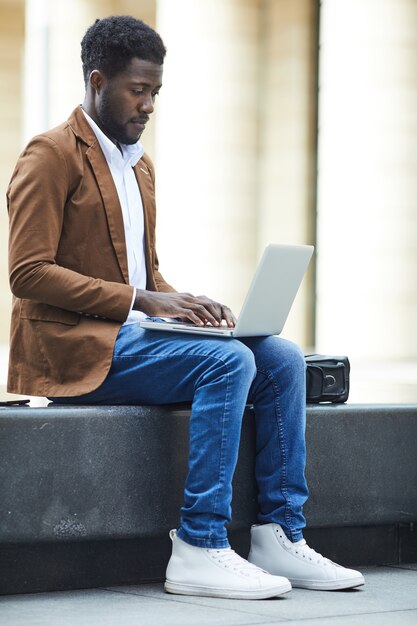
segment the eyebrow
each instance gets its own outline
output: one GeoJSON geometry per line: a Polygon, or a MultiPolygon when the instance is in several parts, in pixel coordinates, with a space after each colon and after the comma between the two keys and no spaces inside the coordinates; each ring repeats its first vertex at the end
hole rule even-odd
{"type": "MultiPolygon", "coordinates": [[[[137,81],[133,80],[129,82],[130,85],[135,86],[140,86],[153,87],[152,82],[144,80],[142,81],[137,81]]],[[[155,84],[154,88],[160,88],[162,87],[162,83],[160,83],[156,85],[155,84]]]]}

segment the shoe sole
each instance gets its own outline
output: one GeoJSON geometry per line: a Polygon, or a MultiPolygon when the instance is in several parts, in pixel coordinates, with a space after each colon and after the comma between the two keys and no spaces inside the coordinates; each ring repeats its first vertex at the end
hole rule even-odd
{"type": "Polygon", "coordinates": [[[290,583],[278,585],[265,589],[247,590],[238,590],[218,588],[207,587],[178,583],[167,580],[164,585],[165,591],[172,594],[211,597],[231,599],[254,599],[265,599],[282,595],[290,591],[292,587],[290,583]]]}
{"type": "Polygon", "coordinates": [[[299,580],[289,579],[293,587],[313,590],[332,591],[354,588],[364,585],[365,581],[362,576],[354,579],[317,581],[299,580]]]}

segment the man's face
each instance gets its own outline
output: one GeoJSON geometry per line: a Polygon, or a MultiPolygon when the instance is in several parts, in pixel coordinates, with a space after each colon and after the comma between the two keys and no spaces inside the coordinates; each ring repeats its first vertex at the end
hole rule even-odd
{"type": "Polygon", "coordinates": [[[133,58],[124,71],[109,80],[101,74],[102,82],[100,88],[96,93],[95,107],[97,120],[104,133],[112,140],[124,144],[133,144],[138,141],[154,108],[154,101],[162,85],[162,66],[149,61],[133,58]]]}

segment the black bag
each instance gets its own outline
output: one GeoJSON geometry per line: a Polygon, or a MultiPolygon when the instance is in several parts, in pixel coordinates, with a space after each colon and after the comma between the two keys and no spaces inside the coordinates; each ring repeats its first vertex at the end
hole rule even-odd
{"type": "Polygon", "coordinates": [[[347,356],[327,356],[315,354],[305,356],[307,368],[306,376],[307,388],[307,403],[318,403],[323,402],[342,403],[347,401],[349,393],[349,384],[350,364],[347,356]]]}

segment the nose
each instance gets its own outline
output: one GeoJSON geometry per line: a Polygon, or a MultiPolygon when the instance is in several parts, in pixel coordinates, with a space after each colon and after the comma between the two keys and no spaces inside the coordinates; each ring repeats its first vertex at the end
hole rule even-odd
{"type": "Polygon", "coordinates": [[[138,108],[140,112],[144,112],[148,114],[152,113],[154,109],[154,98],[151,93],[147,93],[149,94],[144,95],[144,97],[139,104],[138,108]]]}

